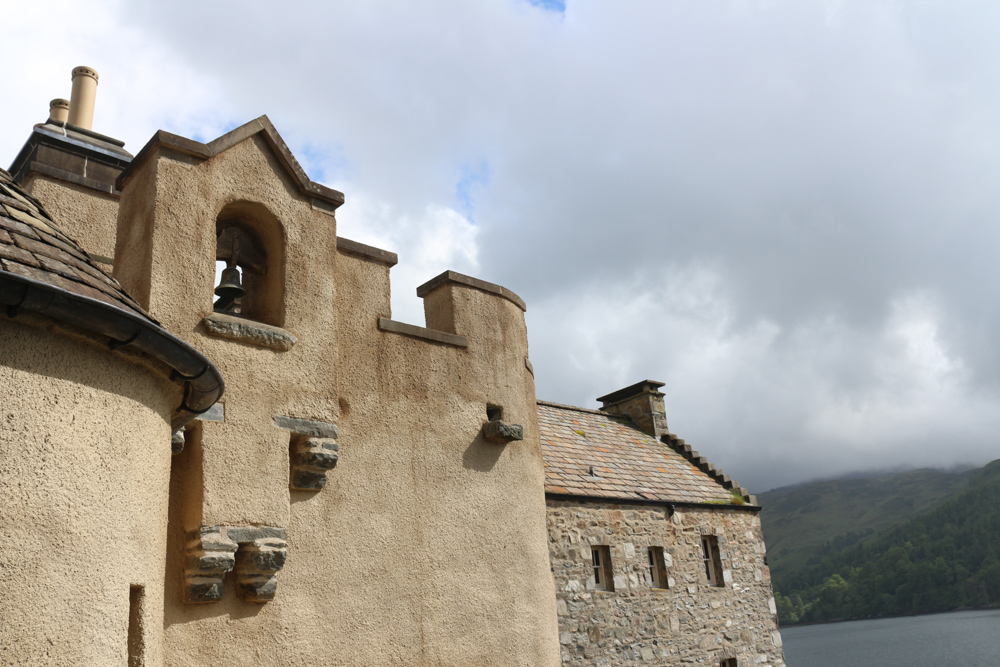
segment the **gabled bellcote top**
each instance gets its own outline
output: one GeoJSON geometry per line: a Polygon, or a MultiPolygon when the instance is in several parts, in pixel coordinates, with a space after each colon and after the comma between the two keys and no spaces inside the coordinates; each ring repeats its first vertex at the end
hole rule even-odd
{"type": "Polygon", "coordinates": [[[273,150],[279,161],[303,194],[309,196],[321,208],[333,211],[345,202],[344,193],[311,181],[266,115],[262,116],[235,129],[206,144],[161,130],[156,132],[117,179],[117,189],[121,190],[137,166],[142,163],[156,147],[162,146],[203,160],[207,160],[244,141],[259,133],[263,136],[273,150]]]}

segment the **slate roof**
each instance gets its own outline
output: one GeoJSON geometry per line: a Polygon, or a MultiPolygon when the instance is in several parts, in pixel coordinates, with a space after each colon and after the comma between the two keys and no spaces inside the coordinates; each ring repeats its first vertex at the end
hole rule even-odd
{"type": "Polygon", "coordinates": [[[545,489],[547,493],[604,498],[700,503],[724,501],[728,503],[733,493],[668,445],[639,430],[630,419],[591,410],[538,401],[539,428],[545,473],[545,489]]]}
{"type": "Polygon", "coordinates": [[[116,280],[104,272],[75,241],[59,230],[39,202],[23,191],[7,171],[0,169],[0,270],[49,284],[80,296],[96,299],[125,310],[152,323],[157,324],[122,288],[116,280]]]}
{"type": "Polygon", "coordinates": [[[22,312],[33,312],[108,339],[109,350],[128,349],[150,356],[171,368],[170,379],[184,383],[184,396],[171,417],[171,427],[175,432],[217,402],[224,392],[224,381],[218,369],[202,353],[164,329],[144,311],[123,289],[115,279],[107,274],[70,238],[60,231],[38,201],[23,191],[7,171],[0,169],[0,303],[7,318],[16,318],[22,312]]]}

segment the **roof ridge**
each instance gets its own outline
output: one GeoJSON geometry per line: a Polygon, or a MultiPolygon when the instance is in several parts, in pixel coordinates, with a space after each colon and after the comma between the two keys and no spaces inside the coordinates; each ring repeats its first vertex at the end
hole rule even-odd
{"type": "Polygon", "coordinates": [[[600,410],[590,409],[538,399],[536,399],[536,404],[556,408],[598,415],[621,420],[632,421],[631,419],[625,416],[611,414],[600,410]]]}

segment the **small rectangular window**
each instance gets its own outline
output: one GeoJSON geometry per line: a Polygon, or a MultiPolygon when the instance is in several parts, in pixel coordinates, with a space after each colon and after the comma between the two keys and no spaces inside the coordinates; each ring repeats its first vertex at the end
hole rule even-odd
{"type": "Polygon", "coordinates": [[[665,589],[669,589],[664,557],[663,547],[655,546],[650,546],[647,551],[651,585],[654,588],[665,589]]]}
{"type": "Polygon", "coordinates": [[[710,535],[706,535],[701,537],[702,554],[707,581],[710,586],[716,587],[720,587],[724,586],[723,579],[721,561],[717,537],[710,535]]]}
{"type": "Polygon", "coordinates": [[[128,667],[142,667],[145,663],[145,647],[143,633],[144,586],[133,584],[130,588],[129,603],[129,613],[127,637],[128,667]]]}
{"type": "Polygon", "coordinates": [[[596,589],[608,591],[614,591],[613,571],[610,554],[610,547],[605,545],[591,547],[593,575],[596,589]]]}
{"type": "Polygon", "coordinates": [[[720,667],[738,667],[737,658],[729,658],[724,660],[720,663],[720,667]]]}

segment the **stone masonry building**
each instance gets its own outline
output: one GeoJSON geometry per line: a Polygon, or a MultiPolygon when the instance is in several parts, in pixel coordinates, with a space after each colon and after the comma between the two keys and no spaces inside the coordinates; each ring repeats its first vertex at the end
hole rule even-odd
{"type": "Polygon", "coordinates": [[[783,665],[783,658],[756,499],[667,430],[660,383],[647,380],[604,397],[602,411],[590,410],[539,401],[538,408],[542,450],[545,462],[549,545],[558,603],[562,664],[595,666],[664,664],[753,665],[783,665]]]}
{"type": "Polygon", "coordinates": [[[559,665],[783,665],[755,499],[667,431],[661,395],[650,381],[607,395],[602,412],[537,402],[522,299],[504,287],[448,271],[420,286],[425,326],[392,320],[389,296],[395,254],[338,236],[335,217],[345,195],[310,180],[265,116],[205,144],[159,130],[134,157],[121,142],[91,130],[98,74],[84,66],[74,70],[72,101],[55,100],[0,182],[0,665],[395,665],[555,667],[559,665]]]}

